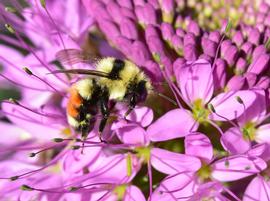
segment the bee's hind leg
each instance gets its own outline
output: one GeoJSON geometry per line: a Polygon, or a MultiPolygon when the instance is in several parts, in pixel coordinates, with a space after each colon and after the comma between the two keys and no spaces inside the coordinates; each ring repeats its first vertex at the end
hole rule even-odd
{"type": "Polygon", "coordinates": [[[108,105],[108,98],[103,98],[102,100],[101,98],[100,104],[100,108],[102,116],[102,119],[99,125],[99,138],[101,142],[107,143],[106,141],[102,139],[102,133],[105,127],[110,114],[110,111],[108,105]]]}

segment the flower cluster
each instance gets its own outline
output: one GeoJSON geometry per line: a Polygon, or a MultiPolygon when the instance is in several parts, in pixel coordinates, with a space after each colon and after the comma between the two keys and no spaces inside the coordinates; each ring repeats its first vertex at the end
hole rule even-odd
{"type": "Polygon", "coordinates": [[[120,200],[131,201],[162,200],[166,201],[217,200],[240,200],[249,201],[270,199],[269,167],[270,153],[269,95],[270,39],[269,1],[224,1],[140,0],[70,0],[64,1],[42,0],[29,0],[23,3],[14,0],[7,4],[0,4],[0,21],[3,26],[0,35],[0,63],[3,68],[0,75],[4,83],[12,84],[20,91],[21,99],[2,100],[0,128],[2,132],[0,154],[0,200],[120,200]],[[67,107],[72,98],[70,88],[83,76],[76,74],[55,73],[62,70],[91,69],[96,67],[87,61],[89,57],[112,57],[129,60],[137,65],[151,80],[154,90],[147,95],[147,100],[139,104],[128,114],[129,106],[126,102],[116,101],[109,116],[100,142],[99,133],[99,125],[101,120],[99,112],[92,123],[94,127],[85,138],[81,137],[82,133],[73,128],[67,118],[67,107]]]}

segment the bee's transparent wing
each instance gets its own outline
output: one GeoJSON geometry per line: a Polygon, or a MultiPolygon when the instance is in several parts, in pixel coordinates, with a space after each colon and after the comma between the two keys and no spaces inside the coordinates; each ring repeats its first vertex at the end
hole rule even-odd
{"type": "Polygon", "coordinates": [[[55,56],[56,56],[56,59],[60,61],[63,65],[71,65],[79,63],[92,63],[96,58],[95,56],[84,52],[78,49],[65,49],[58,51],[55,56]]]}

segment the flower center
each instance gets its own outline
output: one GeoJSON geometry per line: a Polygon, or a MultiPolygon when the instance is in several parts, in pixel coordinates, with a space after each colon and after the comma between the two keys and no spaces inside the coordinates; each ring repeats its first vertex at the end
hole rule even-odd
{"type": "Polygon", "coordinates": [[[242,129],[243,136],[245,140],[251,141],[255,140],[256,127],[254,123],[252,122],[247,122],[242,129]]]}
{"type": "Polygon", "coordinates": [[[198,99],[193,102],[192,114],[193,112],[193,118],[199,122],[200,123],[201,123],[207,120],[208,118],[209,113],[210,113],[208,109],[205,108],[203,103],[202,100],[203,99],[198,99]]]}
{"type": "Polygon", "coordinates": [[[207,164],[204,164],[197,172],[198,177],[203,181],[204,181],[210,178],[211,173],[212,171],[211,167],[207,164]]]}
{"type": "Polygon", "coordinates": [[[150,160],[151,152],[151,147],[139,147],[134,150],[137,152],[137,156],[140,158],[143,158],[144,160],[144,162],[148,162],[150,160]]]}
{"type": "Polygon", "coordinates": [[[119,185],[121,186],[117,186],[114,190],[114,192],[117,196],[117,200],[119,201],[123,200],[127,186],[128,185],[119,185]]]}

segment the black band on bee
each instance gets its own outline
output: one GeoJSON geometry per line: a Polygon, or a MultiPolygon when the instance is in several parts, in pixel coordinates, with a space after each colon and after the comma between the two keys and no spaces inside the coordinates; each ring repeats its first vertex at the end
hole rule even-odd
{"type": "Polygon", "coordinates": [[[119,74],[123,69],[125,65],[125,61],[119,59],[115,59],[113,63],[113,67],[110,73],[109,74],[110,79],[111,79],[115,80],[120,78],[119,75],[119,74]]]}

